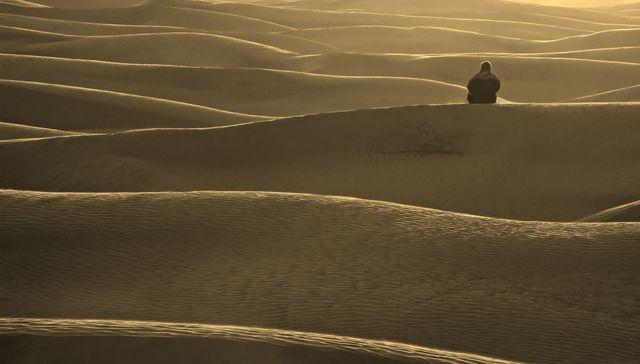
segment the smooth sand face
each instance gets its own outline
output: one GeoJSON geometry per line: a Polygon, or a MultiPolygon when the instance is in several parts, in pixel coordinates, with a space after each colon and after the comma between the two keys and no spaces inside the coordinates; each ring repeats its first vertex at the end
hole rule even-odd
{"type": "Polygon", "coordinates": [[[71,362],[174,363],[179,362],[260,363],[633,363],[639,359],[640,233],[638,210],[640,170],[640,6],[631,4],[586,9],[497,0],[321,0],[203,1],[197,0],[0,0],[0,359],[2,363],[71,362]],[[498,105],[466,105],[467,81],[489,59],[502,82],[498,105]]]}

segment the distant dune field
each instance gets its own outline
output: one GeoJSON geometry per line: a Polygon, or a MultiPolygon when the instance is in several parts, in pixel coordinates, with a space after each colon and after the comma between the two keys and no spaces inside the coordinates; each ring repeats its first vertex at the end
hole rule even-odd
{"type": "Polygon", "coordinates": [[[637,363],[640,359],[640,219],[640,4],[581,2],[592,7],[559,6],[563,1],[449,0],[0,0],[0,362],[10,364],[59,363],[204,363],[469,364],[492,363],[637,363]],[[487,59],[502,82],[496,105],[467,105],[467,82],[487,59]]]}

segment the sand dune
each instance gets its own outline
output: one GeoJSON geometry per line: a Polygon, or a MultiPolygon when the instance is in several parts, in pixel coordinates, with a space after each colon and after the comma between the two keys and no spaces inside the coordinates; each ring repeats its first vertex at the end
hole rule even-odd
{"type": "Polygon", "coordinates": [[[195,9],[156,6],[150,1],[146,1],[142,4],[135,6],[105,9],[72,9],[50,8],[30,8],[0,4],[0,13],[4,13],[44,18],[51,18],[63,20],[113,24],[129,24],[152,25],[183,27],[208,30],[243,31],[260,31],[265,32],[286,30],[290,28],[273,23],[238,15],[195,9]]]}
{"type": "Polygon", "coordinates": [[[496,0],[459,0],[443,2],[436,0],[403,0],[391,2],[383,0],[340,0],[334,1],[314,0],[292,1],[293,6],[305,8],[329,10],[351,10],[370,11],[388,14],[392,13],[420,15],[429,14],[444,14],[472,18],[516,19],[520,20],[525,19],[529,20],[528,15],[538,16],[538,19],[544,19],[549,24],[565,24],[572,21],[621,24],[630,23],[635,21],[621,14],[599,11],[595,9],[582,9],[574,7],[570,8],[558,6],[540,5],[531,3],[496,0]]]}
{"type": "Polygon", "coordinates": [[[479,63],[488,58],[492,60],[496,72],[504,83],[499,95],[508,100],[516,102],[559,102],[633,85],[640,84],[640,67],[636,64],[575,59],[560,57],[556,58],[542,57],[518,57],[511,55],[494,55],[490,57],[483,55],[450,54],[446,55],[390,55],[368,54],[329,54],[323,55],[299,57],[297,65],[293,67],[303,71],[318,73],[353,75],[379,75],[426,78],[459,85],[466,85],[468,80],[478,69],[479,63]]]}
{"type": "MultiPolygon", "coordinates": [[[[250,4],[228,3],[210,5],[212,10],[246,16],[274,22],[298,29],[340,27],[362,25],[378,25],[402,27],[429,26],[481,32],[487,34],[502,36],[509,36],[528,39],[555,39],[562,37],[589,33],[592,29],[580,29],[557,26],[516,21],[509,21],[486,19],[459,18],[438,16],[411,16],[386,14],[318,11],[288,8],[276,8],[250,4]]],[[[603,30],[599,28],[595,30],[603,30]]]]}
{"type": "Polygon", "coordinates": [[[148,2],[150,0],[89,0],[91,1],[83,0],[33,0],[38,3],[44,5],[58,8],[79,9],[94,9],[115,8],[135,6],[148,2]]]}
{"type": "Polygon", "coordinates": [[[406,28],[383,26],[353,26],[351,27],[319,28],[293,31],[288,33],[329,44],[343,51],[371,53],[421,53],[425,54],[450,53],[501,52],[540,52],[563,51],[577,51],[598,48],[607,48],[631,46],[638,46],[639,29],[629,29],[606,31],[548,41],[535,41],[480,33],[476,31],[463,31],[458,29],[431,27],[420,27],[406,28]]]}
{"type": "Polygon", "coordinates": [[[620,29],[598,32],[586,35],[576,36],[544,43],[546,50],[566,51],[569,50],[580,50],[596,48],[633,46],[637,46],[640,35],[640,28],[636,29],[620,29]]]}
{"type": "Polygon", "coordinates": [[[0,363],[9,363],[290,363],[635,363],[640,356],[640,189],[640,16],[638,4],[583,9],[498,0],[0,0],[0,349],[0,363]],[[489,59],[502,82],[497,105],[466,105],[467,81],[489,59]]]}
{"type": "Polygon", "coordinates": [[[270,33],[248,32],[218,32],[218,34],[254,42],[298,53],[310,54],[329,53],[338,51],[337,49],[329,44],[316,41],[284,33],[270,33]]]}
{"type": "Polygon", "coordinates": [[[45,32],[60,33],[71,35],[107,35],[130,34],[179,31],[183,31],[186,29],[181,27],[136,25],[110,24],[83,22],[33,17],[2,13],[0,11],[0,24],[4,26],[36,30],[45,32]]]}
{"type": "Polygon", "coordinates": [[[424,27],[404,28],[384,26],[351,26],[349,27],[322,28],[293,31],[286,33],[329,44],[342,51],[351,52],[376,53],[446,53],[455,52],[463,49],[469,52],[514,52],[533,48],[529,41],[512,38],[508,38],[446,28],[424,27]],[[397,39],[402,39],[401,43],[397,39]]]}
{"type": "Polygon", "coordinates": [[[0,26],[0,48],[4,51],[10,51],[15,48],[17,48],[25,44],[43,43],[50,42],[54,42],[62,38],[66,38],[66,36],[26,29],[2,26],[0,26]]]}
{"type": "Polygon", "coordinates": [[[243,192],[160,193],[156,194],[52,194],[4,190],[0,195],[0,235],[5,242],[0,259],[0,277],[8,277],[11,290],[6,291],[1,311],[5,317],[111,318],[220,324],[272,328],[395,341],[502,358],[535,362],[626,362],[639,356],[637,286],[640,228],[638,224],[579,224],[529,223],[481,218],[380,202],[321,196],[243,192]]]}
{"type": "Polygon", "coordinates": [[[633,86],[627,87],[595,94],[581,97],[571,101],[584,102],[626,102],[638,100],[640,99],[640,85],[635,85],[633,86]]]}
{"type": "MultiPolygon", "coordinates": [[[[423,26],[448,28],[485,33],[491,35],[531,39],[550,39],[587,34],[592,31],[605,29],[576,29],[518,22],[430,17],[418,17],[412,18],[373,14],[356,14],[313,12],[278,9],[273,15],[294,11],[291,15],[283,18],[291,20],[298,19],[292,26],[305,28],[339,26],[368,25],[383,25],[401,27],[423,26]],[[317,17],[317,21],[312,20],[317,17]]],[[[187,30],[214,31],[267,31],[250,25],[237,24],[214,26],[222,22],[214,19],[209,22],[203,21],[204,25],[196,21],[175,23],[166,7],[153,7],[147,12],[151,15],[145,17],[141,15],[135,16],[143,6],[131,9],[111,9],[104,11],[105,15],[99,16],[73,16],[78,10],[73,11],[56,9],[44,9],[48,12],[25,11],[22,7],[19,11],[13,8],[0,9],[4,16],[17,16],[13,14],[31,15],[27,24],[35,24],[36,29],[48,31],[60,31],[51,28],[53,22],[60,22],[59,19],[74,20],[74,23],[62,25],[66,29],[85,34],[90,31],[111,32],[121,35],[127,24],[154,24],[166,27],[180,27],[187,30]],[[97,25],[89,22],[103,23],[117,20],[122,12],[128,15],[127,23],[120,20],[118,25],[108,24],[97,25]],[[116,12],[114,16],[108,18],[109,12],[116,12]],[[157,19],[147,19],[153,15],[157,19]],[[35,17],[40,20],[30,20],[35,17]]],[[[239,4],[215,5],[222,11],[233,11],[239,4]]],[[[249,15],[261,15],[263,8],[268,14],[275,9],[266,7],[258,7],[258,12],[249,12],[249,15]]],[[[232,16],[217,12],[213,13],[209,11],[204,13],[219,16],[232,16]]],[[[171,9],[173,11],[204,11],[187,9],[171,9]]],[[[11,23],[9,25],[21,27],[31,27],[27,25],[11,23]]],[[[281,27],[270,31],[287,31],[281,27]]]]}
{"type": "MultiPolygon", "coordinates": [[[[262,70],[212,69],[88,62],[64,59],[10,55],[0,55],[0,63],[5,78],[105,89],[118,92],[145,95],[245,113],[268,115],[289,115],[384,106],[431,103],[462,102],[466,99],[464,90],[444,85],[440,86],[424,81],[396,79],[352,79],[262,70]],[[356,92],[345,85],[363,85],[356,92]],[[291,102],[287,103],[279,95],[291,95],[291,102]],[[393,92],[381,85],[386,83],[394,86],[393,92]],[[412,89],[411,85],[424,85],[421,90],[412,89]],[[297,101],[302,99],[313,100],[305,103],[297,101]]],[[[559,58],[546,58],[495,56],[493,60],[498,73],[504,82],[500,95],[506,99],[519,102],[558,102],[640,84],[640,65],[559,58]]],[[[289,68],[312,73],[354,76],[381,76],[431,79],[463,87],[485,57],[480,55],[423,56],[332,54],[295,58],[289,68]]]]}
{"type": "Polygon", "coordinates": [[[17,34],[34,32],[9,27],[10,34],[6,37],[12,42],[1,49],[6,53],[13,53],[52,56],[67,58],[90,59],[109,61],[149,64],[167,64],[203,67],[261,67],[272,66],[291,53],[285,50],[275,48],[256,43],[225,36],[197,33],[185,33],[181,32],[81,37],[74,37],[58,34],[37,32],[40,41],[34,41],[33,37],[19,37],[17,34]],[[22,44],[15,44],[19,39],[22,44]]]}
{"type": "Polygon", "coordinates": [[[92,357],[107,362],[116,358],[118,362],[131,360],[130,354],[115,354],[113,350],[141,343],[153,348],[154,353],[145,352],[137,354],[136,363],[152,358],[154,363],[173,363],[177,361],[200,362],[210,362],[210,356],[214,354],[217,363],[259,362],[264,363],[300,363],[301,359],[306,363],[390,363],[403,362],[479,364],[484,363],[506,364],[511,362],[491,358],[385,341],[368,340],[341,336],[259,328],[159,322],[100,320],[68,320],[0,318],[0,334],[27,334],[40,336],[2,341],[13,347],[23,343],[46,345],[45,351],[41,347],[36,353],[25,351],[24,356],[42,358],[59,354],[75,357],[73,362],[78,362],[78,357],[88,358],[64,347],[81,340],[83,352],[90,348],[92,357]],[[111,347],[102,355],[97,355],[105,344],[111,347]],[[74,340],[64,339],[69,336],[82,337],[74,340]],[[168,337],[172,340],[160,340],[168,337]],[[177,357],[176,352],[183,352],[177,357]]]}
{"type": "Polygon", "coordinates": [[[210,31],[180,27],[110,24],[80,22],[32,17],[0,13],[0,25],[17,28],[69,35],[82,35],[86,36],[107,35],[124,35],[158,33],[201,33],[228,36],[301,53],[319,53],[335,51],[332,46],[294,36],[275,33],[224,31],[210,31]]]}
{"type": "Polygon", "coordinates": [[[20,139],[31,138],[36,138],[69,135],[73,135],[74,133],[53,129],[43,128],[11,123],[0,122],[0,140],[20,139]]]}
{"type": "Polygon", "coordinates": [[[44,5],[38,3],[25,0],[2,0],[1,2],[0,0],[0,4],[5,3],[3,4],[8,4],[20,6],[29,7],[44,7],[44,5]]]}
{"type": "Polygon", "coordinates": [[[0,80],[0,89],[4,96],[0,100],[0,119],[14,123],[71,131],[109,131],[131,129],[167,127],[206,127],[228,125],[265,119],[264,117],[234,113],[193,105],[142,96],[52,84],[23,81],[0,80]]]}
{"type": "Polygon", "coordinates": [[[271,190],[354,196],[498,217],[572,221],[637,197],[639,138],[637,123],[640,104],[578,104],[573,105],[522,105],[482,106],[452,105],[369,110],[294,118],[227,128],[202,130],[161,130],[0,144],[0,168],[13,165],[12,174],[0,176],[0,187],[54,191],[242,190],[271,190]]]}
{"type": "Polygon", "coordinates": [[[589,216],[580,220],[583,222],[640,222],[640,201],[635,201],[630,203],[615,207],[589,216]]]}
{"type": "MultiPolygon", "coordinates": [[[[640,63],[640,46],[629,46],[625,47],[599,48],[574,51],[547,52],[545,53],[531,53],[513,54],[513,56],[532,57],[537,57],[558,58],[558,57],[608,61],[617,62],[640,63]]],[[[489,58],[495,56],[495,54],[486,54],[485,57],[489,58]]]]}
{"type": "Polygon", "coordinates": [[[398,77],[348,77],[262,69],[226,68],[197,68],[189,67],[109,63],[41,57],[0,55],[4,78],[70,85],[162,98],[249,114],[283,116],[377,107],[431,103],[447,103],[466,99],[466,91],[463,87],[429,80],[398,77]]]}

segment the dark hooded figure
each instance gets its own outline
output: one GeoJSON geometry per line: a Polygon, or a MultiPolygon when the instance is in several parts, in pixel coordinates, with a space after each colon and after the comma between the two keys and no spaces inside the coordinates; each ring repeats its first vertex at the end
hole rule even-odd
{"type": "Polygon", "coordinates": [[[469,81],[467,88],[469,92],[467,99],[469,103],[479,103],[492,104],[497,102],[497,93],[500,89],[501,85],[500,80],[491,72],[492,66],[490,62],[486,61],[481,64],[481,71],[472,77],[469,81]]]}

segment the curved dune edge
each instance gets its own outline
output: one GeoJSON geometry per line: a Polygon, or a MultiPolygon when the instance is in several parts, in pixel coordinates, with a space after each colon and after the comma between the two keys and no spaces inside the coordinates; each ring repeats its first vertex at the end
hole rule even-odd
{"type": "Polygon", "coordinates": [[[0,141],[7,140],[26,139],[50,137],[77,135],[77,133],[60,130],[56,129],[37,127],[19,124],[0,122],[0,141]]]}
{"type": "Polygon", "coordinates": [[[149,128],[161,126],[204,127],[223,126],[269,119],[269,117],[239,113],[176,101],[132,94],[58,84],[16,80],[0,79],[0,89],[8,95],[0,103],[4,109],[0,114],[3,118],[16,124],[67,131],[106,131],[149,128]],[[63,103],[67,106],[58,112],[50,111],[57,105],[63,103]],[[32,108],[33,103],[41,105],[41,108],[32,108]]]}
{"type": "Polygon", "coordinates": [[[111,320],[16,318],[0,318],[0,335],[14,335],[19,334],[57,336],[116,336],[139,337],[193,337],[239,341],[259,342],[287,346],[298,345],[374,355],[395,359],[429,363],[487,363],[504,364],[513,362],[465,353],[461,353],[393,342],[324,334],[272,329],[235,326],[199,324],[193,323],[175,323],[140,321],[111,320]]]}
{"type": "Polygon", "coordinates": [[[640,222],[640,200],[602,211],[579,220],[581,222],[640,222]]]}

